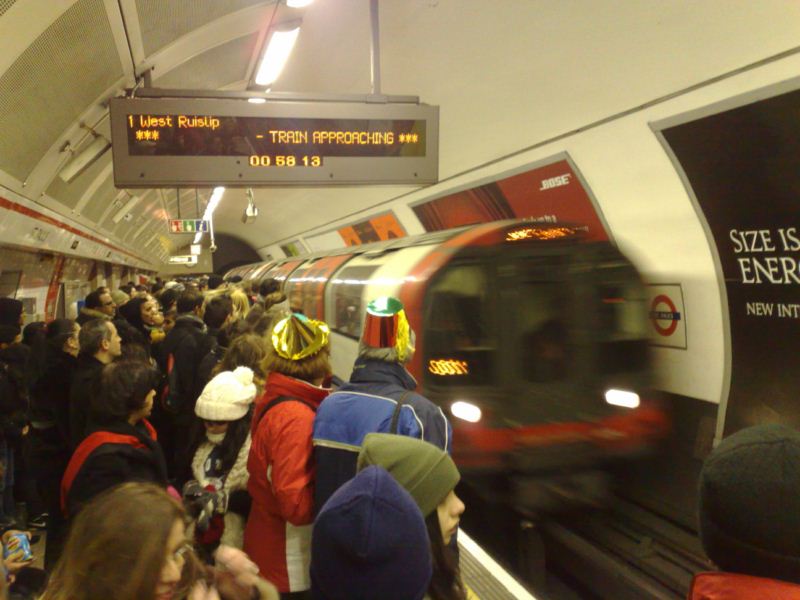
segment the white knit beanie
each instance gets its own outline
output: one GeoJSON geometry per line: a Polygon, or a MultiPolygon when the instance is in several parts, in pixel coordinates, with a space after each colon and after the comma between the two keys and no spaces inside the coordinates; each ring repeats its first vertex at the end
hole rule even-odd
{"type": "Polygon", "coordinates": [[[233,371],[225,371],[218,374],[206,385],[197,401],[195,409],[196,415],[202,419],[212,421],[235,421],[246,415],[257,393],[253,380],[253,371],[247,367],[238,367],[233,371]]]}

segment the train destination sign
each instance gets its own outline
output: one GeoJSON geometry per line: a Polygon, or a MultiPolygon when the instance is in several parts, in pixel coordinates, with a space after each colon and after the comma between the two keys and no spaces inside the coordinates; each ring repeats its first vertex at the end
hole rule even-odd
{"type": "Polygon", "coordinates": [[[425,105],[289,102],[253,104],[241,99],[185,98],[117,98],[111,100],[111,122],[115,185],[122,188],[141,187],[249,186],[268,185],[326,185],[435,183],[438,178],[438,107],[425,105]]]}

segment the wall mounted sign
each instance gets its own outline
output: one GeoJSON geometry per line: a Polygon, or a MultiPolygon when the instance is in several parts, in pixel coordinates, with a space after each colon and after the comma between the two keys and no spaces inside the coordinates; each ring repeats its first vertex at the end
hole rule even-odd
{"type": "Polygon", "coordinates": [[[545,164],[493,181],[414,205],[413,209],[426,231],[436,231],[466,225],[513,218],[529,218],[537,222],[579,224],[585,226],[589,239],[600,240],[610,240],[610,233],[604,223],[601,213],[571,160],[555,156],[545,164]]]}
{"type": "Polygon", "coordinates": [[[687,349],[686,320],[682,289],[680,284],[651,284],[647,286],[648,292],[647,297],[648,315],[652,330],[651,345],[683,349],[687,349]]]}
{"type": "Polygon", "coordinates": [[[789,91],[785,85],[778,95],[756,101],[753,96],[733,99],[725,107],[711,107],[700,117],[679,117],[680,121],[656,124],[668,147],[706,225],[710,243],[716,250],[720,275],[725,287],[730,335],[730,390],[725,407],[724,435],[764,421],[780,421],[795,427],[800,426],[797,392],[800,387],[800,354],[797,350],[800,328],[800,155],[797,148],[800,137],[800,90],[789,91]]]}
{"type": "Polygon", "coordinates": [[[369,218],[369,219],[340,228],[338,232],[347,246],[352,246],[374,242],[383,241],[404,237],[407,235],[405,230],[392,211],[386,213],[369,218]]]}

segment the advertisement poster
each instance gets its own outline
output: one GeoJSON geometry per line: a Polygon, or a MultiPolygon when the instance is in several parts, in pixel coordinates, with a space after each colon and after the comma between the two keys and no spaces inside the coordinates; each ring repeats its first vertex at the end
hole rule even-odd
{"type": "Polygon", "coordinates": [[[339,229],[338,232],[347,246],[352,246],[374,242],[388,240],[407,236],[406,232],[395,216],[392,212],[388,212],[372,217],[368,219],[339,229]]]}
{"type": "Polygon", "coordinates": [[[565,159],[558,159],[548,164],[492,182],[414,205],[413,209],[426,231],[436,231],[466,225],[513,218],[528,218],[542,222],[579,224],[585,226],[590,239],[609,240],[609,235],[598,211],[572,165],[565,159]]]}
{"type": "Polygon", "coordinates": [[[731,382],[724,427],[725,435],[757,423],[780,422],[800,428],[800,352],[797,345],[800,337],[800,149],[800,90],[781,95],[663,129],[662,133],[680,166],[704,216],[718,253],[727,293],[731,351],[731,382]]]}

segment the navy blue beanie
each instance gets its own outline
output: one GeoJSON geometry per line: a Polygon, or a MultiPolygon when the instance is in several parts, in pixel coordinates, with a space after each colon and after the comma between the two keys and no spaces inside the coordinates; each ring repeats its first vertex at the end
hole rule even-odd
{"type": "Polygon", "coordinates": [[[313,527],[311,567],[312,595],[315,600],[421,600],[426,594],[432,574],[432,562],[427,530],[420,510],[410,495],[382,467],[370,466],[363,470],[331,496],[320,511],[313,527]]]}
{"type": "Polygon", "coordinates": [[[727,571],[800,583],[800,432],[784,425],[773,424],[756,426],[741,430],[727,438],[707,457],[700,476],[699,497],[700,537],[708,557],[722,569],[727,571]]]}

